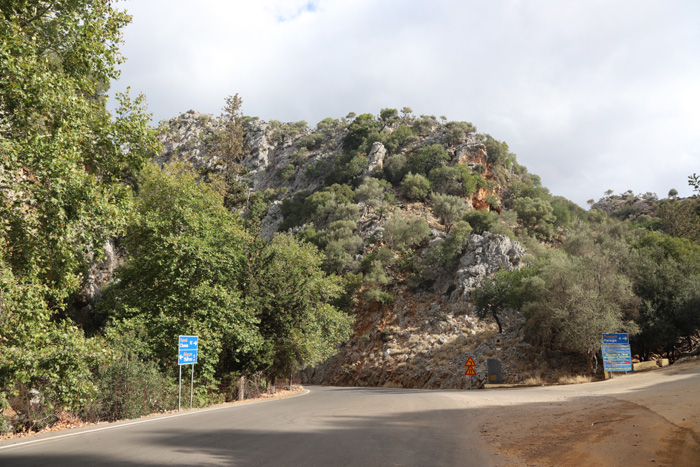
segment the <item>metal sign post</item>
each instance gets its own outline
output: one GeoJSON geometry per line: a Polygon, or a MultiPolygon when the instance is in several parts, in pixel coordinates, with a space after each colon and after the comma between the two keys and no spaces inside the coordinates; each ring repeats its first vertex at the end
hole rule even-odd
{"type": "Polygon", "coordinates": [[[476,364],[472,356],[469,356],[467,361],[464,365],[468,368],[464,374],[469,376],[469,388],[471,391],[472,387],[472,382],[473,378],[476,374],[474,367],[476,366],[476,364]]]}
{"type": "Polygon", "coordinates": [[[192,408],[193,390],[193,382],[194,366],[197,362],[198,352],[198,336],[179,336],[178,343],[178,354],[179,376],[178,410],[179,412],[181,408],[181,387],[182,365],[190,364],[192,365],[191,376],[190,410],[192,408]]]}

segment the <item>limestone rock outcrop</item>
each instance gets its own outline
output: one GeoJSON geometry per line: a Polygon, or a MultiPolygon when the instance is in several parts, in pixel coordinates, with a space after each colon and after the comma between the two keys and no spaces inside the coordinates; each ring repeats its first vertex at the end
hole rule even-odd
{"type": "Polygon", "coordinates": [[[465,297],[469,297],[469,291],[480,283],[482,279],[502,269],[511,270],[518,267],[525,251],[519,242],[511,240],[508,236],[485,232],[481,235],[473,234],[468,238],[467,250],[460,259],[457,274],[457,281],[465,297]]]}

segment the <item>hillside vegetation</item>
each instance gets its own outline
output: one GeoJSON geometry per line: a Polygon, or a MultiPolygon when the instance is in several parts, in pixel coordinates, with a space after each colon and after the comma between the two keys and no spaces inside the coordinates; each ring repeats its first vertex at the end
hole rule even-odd
{"type": "MultiPolygon", "coordinates": [[[[472,354],[482,383],[487,357],[500,357],[507,382],[554,381],[575,374],[601,375],[598,359],[601,332],[630,332],[633,352],[643,359],[662,354],[673,359],[696,348],[700,326],[700,213],[698,197],[658,199],[654,194],[609,193],[587,211],[548,190],[519,163],[506,143],[479,131],[472,123],[414,114],[409,107],[321,120],[312,128],[305,122],[266,122],[244,115],[240,96],[228,97],[218,118],[191,111],[151,129],[142,97],[118,96],[121,105],[114,115],[106,110],[104,92],[117,73],[119,31],[130,19],[106,2],[72,1],[43,8],[36,1],[1,7],[0,107],[0,433],[39,429],[67,416],[91,421],[111,420],[171,409],[177,405],[177,335],[200,336],[199,362],[194,368],[194,405],[206,405],[269,389],[281,377],[318,383],[429,388],[464,388],[463,363],[472,354]]],[[[688,181],[699,191],[695,174],[688,181]]]]}

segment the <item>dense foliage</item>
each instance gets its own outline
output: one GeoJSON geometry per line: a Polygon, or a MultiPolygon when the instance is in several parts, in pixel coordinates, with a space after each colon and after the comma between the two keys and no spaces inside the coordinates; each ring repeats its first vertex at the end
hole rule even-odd
{"type": "MultiPolygon", "coordinates": [[[[65,411],[90,420],[130,417],[173,408],[178,334],[199,334],[201,345],[196,375],[199,403],[224,397],[219,391],[227,377],[257,373],[274,379],[327,357],[349,333],[351,319],[330,304],[342,294],[338,279],[319,269],[324,259],[313,246],[281,235],[268,244],[256,236],[264,193],[248,200],[245,221],[227,209],[240,206],[241,190],[235,179],[243,151],[241,101],[236,95],[227,100],[222,131],[215,135],[212,145],[224,164],[224,177],[204,177],[179,164],[160,169],[147,163],[161,150],[142,97],[117,96],[119,105],[113,114],[106,109],[106,88],[118,74],[120,31],[131,19],[108,0],[45,1],[0,2],[0,395],[0,431],[44,428],[65,411]],[[75,305],[106,242],[116,239],[127,256],[126,262],[94,311],[91,303],[78,313],[75,305]]],[[[306,126],[300,124],[279,126],[279,138],[293,137],[306,126]]]]}

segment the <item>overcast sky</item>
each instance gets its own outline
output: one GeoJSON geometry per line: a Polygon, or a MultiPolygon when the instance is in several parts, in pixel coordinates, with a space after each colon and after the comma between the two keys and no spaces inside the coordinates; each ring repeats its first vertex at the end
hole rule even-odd
{"type": "Polygon", "coordinates": [[[539,176],[553,194],[565,196],[585,208],[587,199],[602,197],[605,191],[655,192],[661,199],[674,187],[683,197],[691,194],[686,178],[700,169],[700,3],[696,0],[569,1],[553,0],[245,0],[128,0],[118,4],[134,16],[124,33],[122,77],[111,89],[145,93],[155,122],[192,110],[219,115],[226,96],[238,93],[243,99],[243,113],[266,120],[307,121],[311,127],[325,117],[341,118],[350,112],[378,114],[381,109],[411,107],[415,113],[473,122],[479,130],[508,143],[520,163],[539,176]]]}

